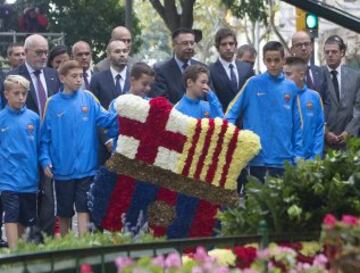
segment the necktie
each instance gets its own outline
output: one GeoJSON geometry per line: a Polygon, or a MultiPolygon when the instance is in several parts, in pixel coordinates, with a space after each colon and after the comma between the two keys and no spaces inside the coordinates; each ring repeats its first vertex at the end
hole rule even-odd
{"type": "Polygon", "coordinates": [[[42,117],[44,113],[44,110],[47,98],[46,92],[42,83],[40,79],[41,70],[37,70],[33,72],[36,77],[37,81],[37,94],[39,102],[39,112],[42,117]]]}
{"type": "Polygon", "coordinates": [[[315,90],[314,84],[311,77],[310,71],[310,67],[308,67],[306,74],[306,84],[309,89],[315,90]]]}
{"type": "Polygon", "coordinates": [[[332,80],[336,95],[336,96],[339,102],[340,98],[340,94],[339,85],[337,77],[338,72],[335,70],[333,70],[330,72],[332,76],[332,80]]]}
{"type": "Polygon", "coordinates": [[[231,84],[234,90],[237,90],[237,81],[236,76],[234,71],[234,67],[233,64],[229,64],[230,72],[230,76],[231,84]]]}
{"type": "Polygon", "coordinates": [[[89,82],[87,72],[85,68],[83,70],[83,74],[85,89],[88,90],[89,90],[89,82]]]}
{"type": "Polygon", "coordinates": [[[187,62],[185,62],[182,66],[183,71],[184,73],[185,69],[189,66],[187,62]]]}
{"type": "Polygon", "coordinates": [[[122,94],[122,90],[120,82],[121,76],[120,74],[117,74],[115,78],[116,82],[115,80],[115,92],[117,95],[121,95],[122,94]]]}

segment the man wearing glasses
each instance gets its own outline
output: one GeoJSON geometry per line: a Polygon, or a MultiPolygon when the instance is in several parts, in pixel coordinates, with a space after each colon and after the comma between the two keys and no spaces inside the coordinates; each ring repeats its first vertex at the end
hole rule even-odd
{"type": "Polygon", "coordinates": [[[34,34],[27,37],[24,44],[25,56],[25,63],[9,72],[9,74],[23,76],[31,82],[29,94],[26,103],[26,107],[43,117],[45,105],[47,98],[59,91],[60,84],[56,70],[46,67],[48,56],[48,42],[42,35],[34,34]]]}
{"type": "Polygon", "coordinates": [[[306,84],[308,88],[317,91],[320,95],[324,104],[324,108],[325,116],[327,116],[329,109],[330,103],[327,90],[327,83],[325,75],[323,71],[320,67],[310,63],[311,58],[313,50],[313,44],[310,37],[308,33],[303,31],[300,31],[295,33],[292,37],[292,42],[291,51],[292,55],[300,58],[304,60],[308,65],[308,67],[305,79],[306,84]]]}
{"type": "Polygon", "coordinates": [[[195,35],[193,30],[183,28],[179,28],[173,32],[172,37],[173,52],[174,54],[172,58],[164,62],[155,64],[154,69],[156,74],[154,83],[152,87],[151,96],[166,96],[170,102],[174,104],[178,102],[181,99],[185,92],[185,86],[182,74],[187,67],[194,64],[198,64],[205,65],[193,59],[195,51],[195,35]]]}

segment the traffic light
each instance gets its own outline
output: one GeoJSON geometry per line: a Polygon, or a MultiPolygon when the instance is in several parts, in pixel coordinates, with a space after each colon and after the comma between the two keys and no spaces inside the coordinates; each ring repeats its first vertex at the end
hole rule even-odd
{"type": "Polygon", "coordinates": [[[305,25],[307,30],[310,34],[312,38],[318,37],[318,27],[319,23],[318,16],[312,13],[306,13],[305,20],[305,25]]]}
{"type": "Polygon", "coordinates": [[[296,31],[306,31],[306,27],[305,22],[306,12],[304,10],[297,8],[296,9],[296,31]]]}

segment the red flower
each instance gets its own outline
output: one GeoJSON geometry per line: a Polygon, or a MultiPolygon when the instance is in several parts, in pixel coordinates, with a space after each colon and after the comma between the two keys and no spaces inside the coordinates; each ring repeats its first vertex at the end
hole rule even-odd
{"type": "Polygon", "coordinates": [[[329,227],[333,227],[336,224],[337,220],[332,214],[326,214],[325,218],[324,216],[323,224],[324,224],[329,227]]]}
{"type": "Polygon", "coordinates": [[[277,245],[284,247],[287,247],[292,249],[296,251],[297,252],[301,250],[302,250],[303,246],[300,242],[293,242],[295,243],[287,242],[281,242],[277,245]]]}
{"type": "Polygon", "coordinates": [[[237,258],[237,267],[241,269],[249,268],[256,258],[257,256],[257,249],[253,247],[234,247],[233,251],[237,258]]]}
{"type": "Polygon", "coordinates": [[[342,219],[341,221],[346,224],[353,225],[357,225],[358,221],[358,218],[354,216],[350,215],[344,215],[343,214],[342,219]]]}
{"type": "Polygon", "coordinates": [[[308,256],[306,256],[300,253],[297,253],[297,257],[296,258],[297,262],[312,264],[314,260],[314,257],[308,256]]]}

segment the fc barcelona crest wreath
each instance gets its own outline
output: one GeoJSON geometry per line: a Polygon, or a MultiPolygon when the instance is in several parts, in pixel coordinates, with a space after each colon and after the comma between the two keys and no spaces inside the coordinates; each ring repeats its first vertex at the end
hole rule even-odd
{"type": "Polygon", "coordinates": [[[145,219],[155,235],[175,238],[212,236],[215,225],[215,217],[219,207],[237,205],[236,181],[242,169],[260,150],[260,138],[250,131],[240,130],[225,120],[219,119],[195,119],[179,112],[164,98],[156,98],[148,101],[133,95],[122,95],[116,101],[116,107],[119,117],[120,130],[115,152],[107,163],[107,168],[102,168],[96,178],[92,193],[92,216],[94,223],[105,229],[113,231],[122,229],[124,224],[136,226],[140,215],[145,219]]]}

